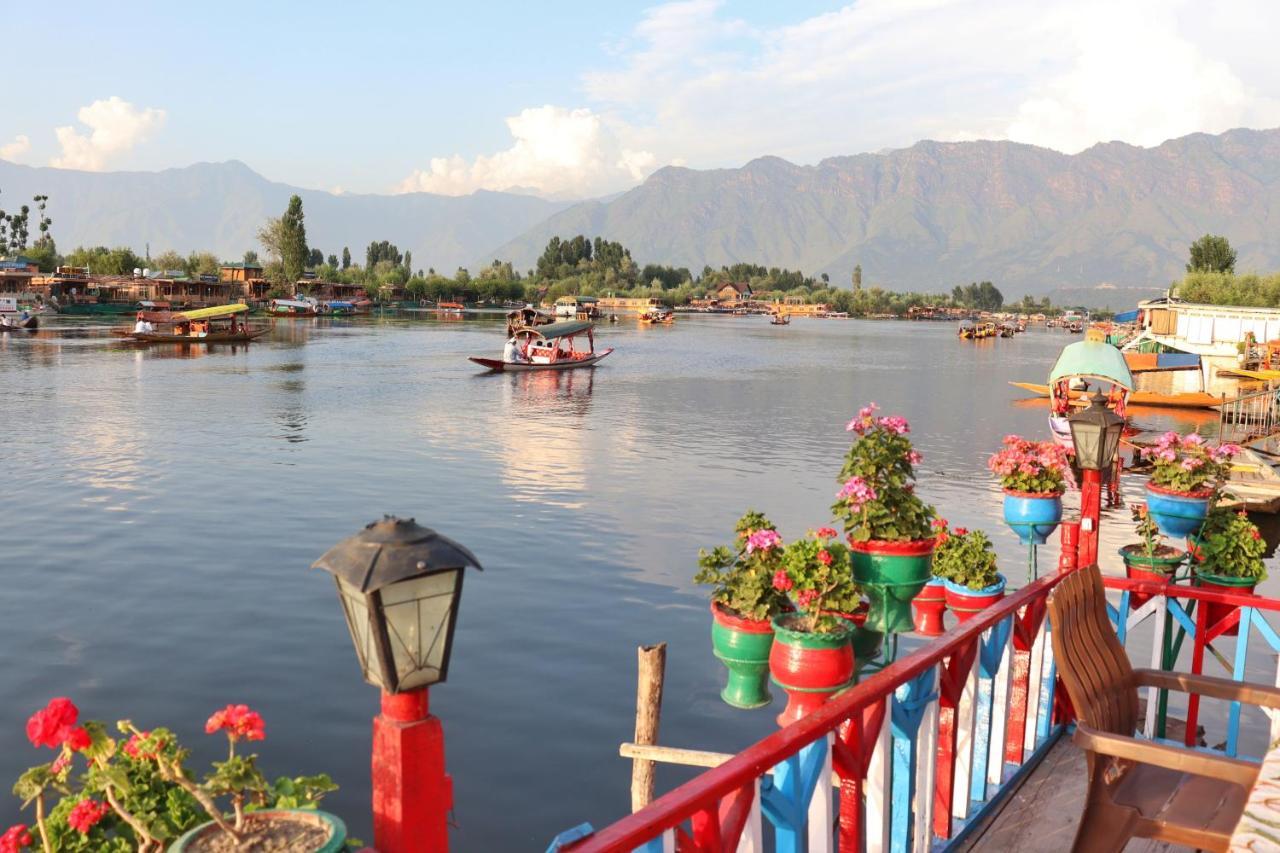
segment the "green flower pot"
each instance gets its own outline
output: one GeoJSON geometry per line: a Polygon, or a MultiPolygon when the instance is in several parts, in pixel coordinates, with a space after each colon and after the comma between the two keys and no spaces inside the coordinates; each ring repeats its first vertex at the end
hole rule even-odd
{"type": "MultiPolygon", "coordinates": [[[[269,819],[273,816],[279,816],[295,818],[306,818],[307,822],[315,823],[326,827],[329,831],[327,840],[310,849],[307,853],[338,853],[346,848],[347,831],[345,824],[339,817],[320,810],[286,809],[272,809],[248,814],[246,820],[256,820],[269,819]]],[[[212,820],[188,831],[169,846],[168,853],[195,853],[207,849],[202,842],[206,837],[219,835],[223,832],[212,820]]]]}
{"type": "Polygon", "coordinates": [[[905,633],[914,630],[911,602],[932,577],[932,554],[936,540],[930,539],[908,541],[890,541],[874,540],[852,543],[850,547],[854,578],[864,591],[870,603],[870,608],[865,624],[865,629],[888,633],[905,633]]]}
{"type": "Polygon", "coordinates": [[[753,709],[768,705],[772,698],[768,689],[769,656],[774,642],[774,630],[769,620],[753,620],[730,614],[713,601],[711,608],[713,617],[712,640],[714,654],[725,666],[728,672],[727,682],[720,695],[726,704],[739,709],[753,709]]]}

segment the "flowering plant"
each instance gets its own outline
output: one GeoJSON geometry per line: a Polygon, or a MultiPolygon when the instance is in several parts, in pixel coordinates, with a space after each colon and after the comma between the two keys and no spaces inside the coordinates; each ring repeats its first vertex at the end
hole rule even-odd
{"type": "Polygon", "coordinates": [[[1200,435],[1193,433],[1180,437],[1176,432],[1170,431],[1161,436],[1157,443],[1143,454],[1153,462],[1152,484],[1172,491],[1188,493],[1201,491],[1207,488],[1219,488],[1230,472],[1230,459],[1242,451],[1238,445],[1226,444],[1210,447],[1200,435]]]}
{"type": "Polygon", "coordinates": [[[830,611],[847,612],[857,608],[861,593],[852,578],[852,567],[848,549],[838,541],[838,531],[831,528],[821,528],[804,538],[793,541],[782,550],[781,565],[772,579],[773,587],[789,597],[798,612],[790,626],[795,630],[807,632],[836,632],[845,629],[845,625],[830,615],[830,611]]]}
{"type": "Polygon", "coordinates": [[[988,468],[1000,477],[1002,489],[1039,495],[1062,494],[1069,466],[1065,449],[1051,441],[1035,442],[1012,434],[1003,439],[1001,450],[991,456],[988,461],[988,468]]]}
{"type": "Polygon", "coordinates": [[[870,402],[845,428],[857,435],[846,455],[839,479],[841,486],[831,510],[842,521],[850,543],[873,540],[910,541],[931,538],[929,523],[936,512],[915,494],[914,468],[922,459],[907,437],[910,431],[909,423],[900,416],[877,417],[878,405],[870,402]]]}
{"type": "Polygon", "coordinates": [[[1199,563],[1198,572],[1227,577],[1251,578],[1260,581],[1268,576],[1263,559],[1266,549],[1266,544],[1257,528],[1249,519],[1245,512],[1215,506],[1209,513],[1194,552],[1199,563]]]}
{"type": "Polygon", "coordinates": [[[1128,548],[1141,547],[1147,557],[1151,558],[1168,553],[1180,553],[1172,547],[1162,544],[1162,535],[1145,502],[1138,502],[1130,505],[1132,518],[1135,523],[1136,532],[1143,538],[1140,546],[1125,546],[1128,548]]]}
{"type": "Polygon", "coordinates": [[[726,610],[741,617],[758,620],[768,620],[781,611],[787,603],[786,596],[773,585],[774,574],[781,568],[782,539],[769,519],[760,513],[750,510],[737,522],[735,547],[719,546],[709,551],[702,549],[699,553],[699,570],[693,578],[695,583],[713,586],[712,600],[726,610]]]}
{"type": "MultiPolygon", "coordinates": [[[[125,719],[116,725],[126,741],[109,736],[103,723],[89,720],[78,726],[79,710],[68,698],[56,698],[30,716],[26,732],[33,746],[58,750],[54,761],[33,767],[22,774],[13,790],[25,807],[34,804],[37,834],[43,851],[159,851],[178,835],[212,818],[238,845],[242,839],[245,812],[258,808],[313,808],[324,794],[337,788],[327,776],[282,778],[269,785],[253,764],[256,756],[236,757],[236,740],[261,740],[265,734],[260,715],[244,706],[229,706],[212,717],[205,731],[227,731],[232,750],[227,762],[217,762],[203,784],[195,783],[184,765],[188,754],[168,729],[140,731],[125,719]],[[234,818],[229,822],[217,805],[215,797],[230,795],[234,818]],[[84,772],[73,779],[77,756],[84,758],[84,772]],[[61,796],[56,805],[46,811],[51,793],[61,796]]],[[[14,853],[32,844],[32,831],[20,823],[0,836],[0,853],[14,853]]]]}
{"type": "Polygon", "coordinates": [[[985,589],[998,582],[997,563],[992,543],[984,532],[961,527],[949,528],[946,519],[936,519],[933,525],[937,532],[937,542],[933,554],[933,572],[935,576],[976,591],[985,589]]]}

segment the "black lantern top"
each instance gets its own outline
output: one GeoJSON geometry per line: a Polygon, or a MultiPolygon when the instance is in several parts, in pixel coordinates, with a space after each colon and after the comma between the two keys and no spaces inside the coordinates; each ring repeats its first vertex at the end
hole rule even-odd
{"type": "Polygon", "coordinates": [[[1089,470],[1102,470],[1110,467],[1116,457],[1123,427],[1124,419],[1106,407],[1106,398],[1096,389],[1090,398],[1090,407],[1072,415],[1068,418],[1076,460],[1078,468],[1089,470]]]}
{"type": "Polygon", "coordinates": [[[477,558],[467,548],[429,528],[418,525],[413,518],[403,519],[388,515],[379,521],[371,522],[361,532],[335,545],[311,566],[327,571],[364,593],[374,592],[388,585],[438,571],[471,567],[482,570],[477,558]]]}

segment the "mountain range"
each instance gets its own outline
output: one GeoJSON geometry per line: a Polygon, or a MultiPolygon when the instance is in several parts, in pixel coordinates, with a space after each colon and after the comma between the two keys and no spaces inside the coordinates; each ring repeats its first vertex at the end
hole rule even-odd
{"type": "Polygon", "coordinates": [[[230,258],[256,247],[255,231],[266,217],[280,214],[292,192],[303,196],[310,242],[329,254],[349,245],[358,262],[368,241],[386,239],[413,251],[416,266],[446,271],[502,258],[528,270],[550,237],[583,234],[621,241],[637,260],[700,269],[743,261],[828,274],[836,284],[847,284],[855,265],[862,265],[864,283],[899,290],[949,291],[956,283],[990,279],[1008,295],[1069,293],[1084,302],[1130,304],[1134,297],[1162,289],[1182,274],[1189,243],[1206,232],[1226,235],[1239,252],[1238,271],[1280,269],[1280,130],[1235,130],[1216,135],[1192,134],[1148,149],[1111,141],[1072,155],[1007,141],[921,142],[902,150],[829,158],[809,167],[766,156],[734,169],[699,170],[665,166],[632,190],[616,196],[570,204],[517,193],[479,192],[459,198],[419,193],[400,195],[337,195],[270,182],[237,161],[153,172],[86,173],[0,163],[0,208],[37,193],[49,194],[54,236],[64,250],[79,244],[129,245],[153,251],[208,249],[230,258]]]}

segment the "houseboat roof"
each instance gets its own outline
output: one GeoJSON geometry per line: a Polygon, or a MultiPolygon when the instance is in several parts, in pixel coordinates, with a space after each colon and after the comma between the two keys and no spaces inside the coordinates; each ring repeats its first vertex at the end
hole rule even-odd
{"type": "Polygon", "coordinates": [[[562,296],[556,300],[556,304],[579,304],[577,303],[588,304],[595,303],[598,301],[596,297],[582,296],[562,296]]]}

